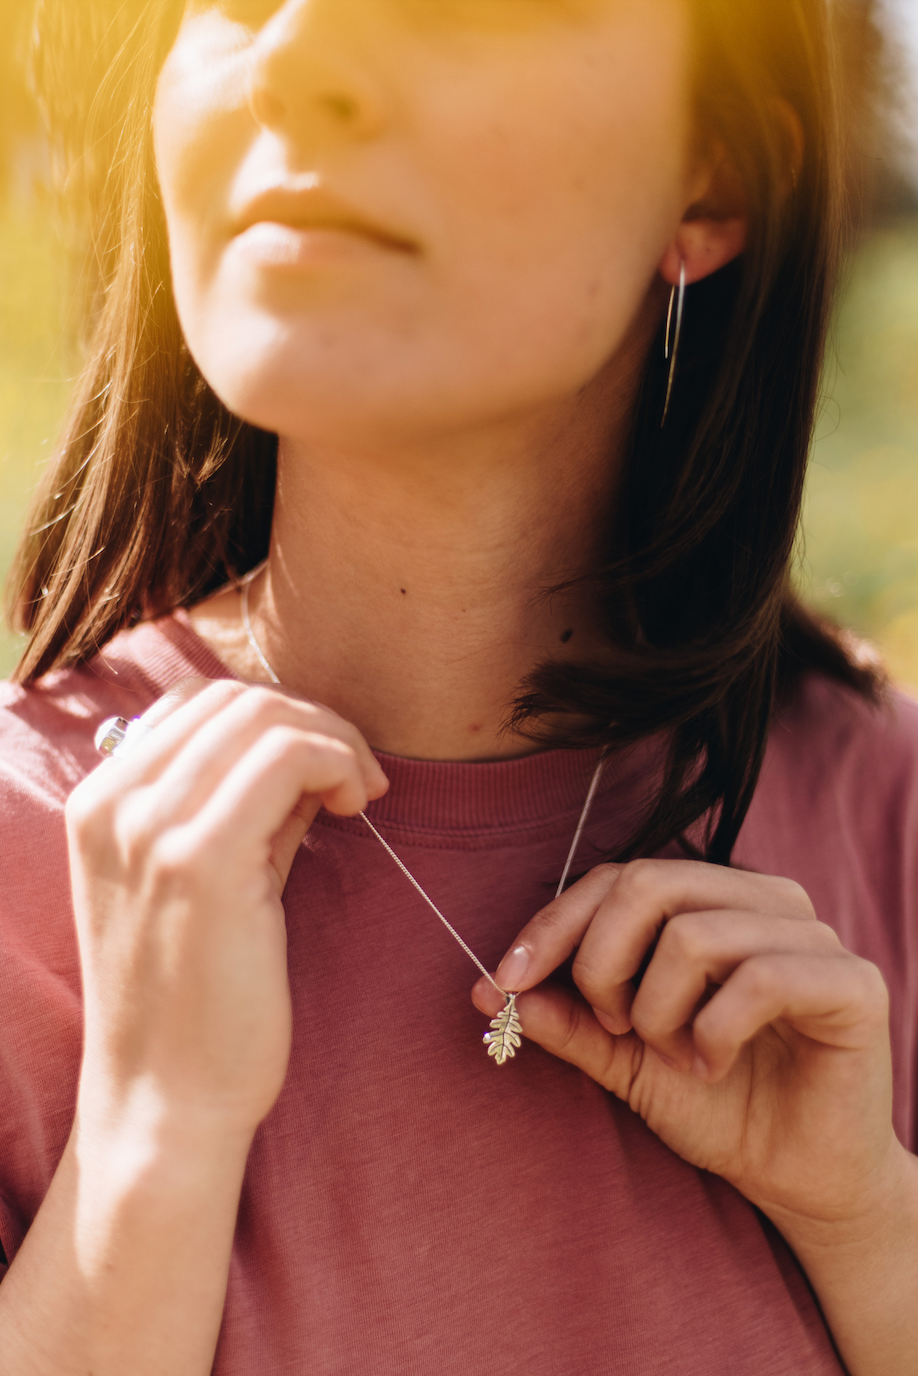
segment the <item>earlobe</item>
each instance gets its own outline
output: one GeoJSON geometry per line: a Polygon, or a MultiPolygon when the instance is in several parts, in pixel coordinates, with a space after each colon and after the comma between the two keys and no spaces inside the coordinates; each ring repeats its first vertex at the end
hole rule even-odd
{"type": "Polygon", "coordinates": [[[685,267],[686,284],[690,285],[713,274],[743,253],[747,243],[748,224],[745,216],[733,216],[725,219],[703,217],[684,221],[661,261],[659,271],[664,280],[671,285],[678,285],[683,263],[685,267]]]}

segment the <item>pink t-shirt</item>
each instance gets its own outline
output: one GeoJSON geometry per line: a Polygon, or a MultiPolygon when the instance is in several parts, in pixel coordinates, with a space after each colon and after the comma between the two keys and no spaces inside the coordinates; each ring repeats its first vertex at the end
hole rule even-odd
{"type": "MultiPolygon", "coordinates": [[[[291,1371],[316,1376],[476,1376],[497,1371],[543,1376],[837,1376],[842,1370],[805,1278],[780,1237],[735,1190],[670,1153],[632,1112],[576,1070],[526,1043],[517,1059],[499,1070],[481,1047],[485,1023],[468,998],[477,973],[362,823],[321,814],[298,857],[285,894],[295,1034],[286,1088],[255,1138],[243,1190],[224,1321],[214,1371],[224,1376],[291,1371]]],[[[92,733],[107,715],[134,716],[179,678],[227,673],[181,616],[122,635],[89,668],[55,674],[33,689],[0,688],[0,1242],[13,1257],[49,1186],[72,1122],[81,1038],[80,978],[69,894],[62,808],[71,787],[97,763],[92,733]]],[[[918,1024],[918,707],[902,697],[875,711],[838,687],[811,677],[773,731],[765,770],[735,858],[744,866],[798,879],[848,947],[878,962],[891,988],[897,1131],[915,1147],[918,1024]]],[[[556,751],[509,763],[445,764],[382,758],[392,786],[370,815],[479,956],[493,967],[524,923],[547,901],[564,860],[596,757],[589,753],[556,751]]],[[[580,869],[621,839],[645,782],[638,754],[608,767],[587,831],[580,869]]]]}

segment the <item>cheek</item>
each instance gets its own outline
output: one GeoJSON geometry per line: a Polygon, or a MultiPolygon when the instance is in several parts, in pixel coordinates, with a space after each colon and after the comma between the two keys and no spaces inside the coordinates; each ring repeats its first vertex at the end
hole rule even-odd
{"type": "Polygon", "coordinates": [[[441,203],[449,208],[443,234],[455,272],[456,298],[468,315],[477,307],[488,312],[502,336],[516,323],[516,347],[544,348],[548,338],[556,341],[558,352],[578,350],[570,364],[581,371],[602,363],[624,334],[642,300],[681,217],[689,131],[687,77],[679,33],[670,44],[649,43],[645,26],[608,49],[559,60],[550,67],[521,73],[511,89],[495,80],[492,100],[477,82],[477,102],[464,110],[460,101],[440,104],[430,128],[451,128],[454,144],[449,159],[442,157],[448,134],[429,143],[431,175],[439,179],[441,203]]]}
{"type": "Polygon", "coordinates": [[[157,87],[153,118],[155,162],[168,228],[176,297],[180,316],[192,310],[194,298],[217,269],[221,238],[225,234],[226,190],[254,129],[242,98],[246,44],[232,25],[222,27],[203,18],[187,22],[164,66],[157,87]]]}
{"type": "Polygon", "coordinates": [[[229,26],[202,19],[186,24],[161,74],[154,116],[156,159],[169,230],[175,300],[186,337],[206,377],[231,408],[261,426],[293,432],[304,422],[374,421],[426,410],[456,419],[526,405],[577,389],[596,373],[626,334],[679,217],[688,105],[680,36],[662,43],[651,25],[619,25],[603,45],[572,37],[535,45],[511,62],[496,44],[458,62],[413,50],[390,73],[398,107],[380,142],[347,150],[347,165],[359,197],[369,192],[430,230],[419,235],[430,249],[415,269],[373,280],[368,291],[277,300],[254,293],[224,263],[228,190],[247,168],[258,170],[267,154],[243,99],[248,44],[229,26]]]}

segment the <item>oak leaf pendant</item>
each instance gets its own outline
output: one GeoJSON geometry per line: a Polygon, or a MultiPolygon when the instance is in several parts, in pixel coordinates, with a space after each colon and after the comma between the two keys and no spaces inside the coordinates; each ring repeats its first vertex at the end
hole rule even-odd
{"type": "Polygon", "coordinates": [[[521,1044],[522,1027],[516,1009],[516,994],[507,994],[507,1001],[505,1007],[490,1023],[491,1031],[484,1034],[483,1041],[488,1047],[489,1056],[494,1057],[498,1066],[502,1066],[507,1060],[513,1058],[521,1044]]]}

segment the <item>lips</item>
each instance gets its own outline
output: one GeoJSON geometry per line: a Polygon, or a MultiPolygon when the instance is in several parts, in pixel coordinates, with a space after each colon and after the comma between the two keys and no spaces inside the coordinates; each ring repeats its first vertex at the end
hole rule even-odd
{"type": "Polygon", "coordinates": [[[402,254],[415,255],[420,252],[420,245],[410,238],[349,205],[325,189],[311,184],[304,187],[289,184],[275,185],[265,189],[246,202],[241,212],[234,218],[233,232],[236,237],[261,224],[276,224],[299,232],[320,231],[349,235],[366,240],[382,248],[402,254]]]}

